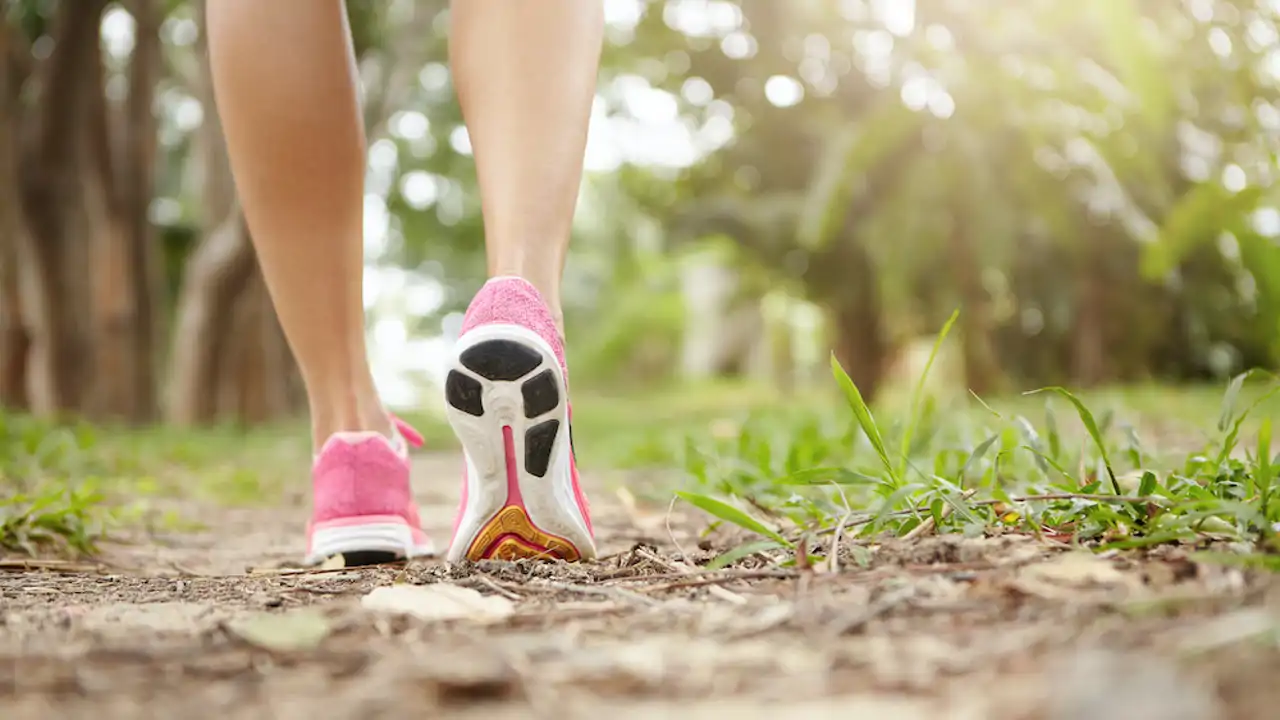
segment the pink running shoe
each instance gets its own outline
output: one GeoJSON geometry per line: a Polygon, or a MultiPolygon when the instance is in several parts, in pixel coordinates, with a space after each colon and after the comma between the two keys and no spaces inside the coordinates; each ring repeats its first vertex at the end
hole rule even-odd
{"type": "Polygon", "coordinates": [[[461,501],[447,560],[546,558],[572,561],[595,558],[596,551],[587,503],[580,487],[572,445],[563,344],[554,320],[537,290],[521,278],[492,278],[479,292],[468,309],[446,381],[447,415],[464,448],[465,466],[461,501]]]}
{"type": "Polygon", "coordinates": [[[318,564],[336,555],[343,555],[348,566],[371,564],[434,554],[432,543],[421,527],[417,508],[412,499],[408,445],[421,446],[422,436],[401,420],[394,418],[395,436],[390,438],[377,432],[336,432],[325,443],[313,463],[314,514],[308,528],[307,564],[318,564]]]}

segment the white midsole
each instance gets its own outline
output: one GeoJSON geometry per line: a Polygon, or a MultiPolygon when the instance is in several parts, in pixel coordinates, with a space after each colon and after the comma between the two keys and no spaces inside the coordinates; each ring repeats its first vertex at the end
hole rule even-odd
{"type": "Polygon", "coordinates": [[[559,364],[553,349],[536,333],[521,326],[509,324],[488,324],[469,331],[459,339],[449,368],[479,382],[482,388],[483,416],[476,417],[446,404],[447,416],[463,446],[467,470],[467,503],[447,555],[449,562],[462,561],[474,537],[507,503],[506,459],[502,427],[512,428],[520,491],[529,520],[541,530],[571,542],[585,559],[595,557],[595,546],[572,487],[567,397],[559,364]],[[538,351],[543,361],[523,377],[511,382],[489,380],[471,371],[460,362],[460,356],[472,346],[492,340],[514,341],[538,351]],[[553,419],[560,422],[546,476],[538,478],[524,469],[525,432],[528,427],[553,419]],[[546,368],[554,368],[559,401],[551,411],[532,419],[524,418],[522,383],[546,368]]]}
{"type": "Polygon", "coordinates": [[[312,532],[311,549],[305,560],[306,564],[318,564],[335,555],[356,552],[388,552],[404,558],[429,556],[434,554],[434,548],[428,543],[424,545],[415,544],[411,528],[407,524],[393,523],[370,523],[317,529],[312,532]]]}

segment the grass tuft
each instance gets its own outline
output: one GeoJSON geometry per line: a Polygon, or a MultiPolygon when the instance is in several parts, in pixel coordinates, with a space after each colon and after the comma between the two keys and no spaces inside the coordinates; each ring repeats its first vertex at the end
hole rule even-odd
{"type": "Polygon", "coordinates": [[[0,553],[83,556],[97,553],[99,541],[113,530],[142,525],[161,531],[192,528],[193,523],[157,498],[242,505],[273,500],[306,462],[305,433],[295,428],[270,429],[249,433],[229,427],[184,432],[170,428],[130,429],[99,428],[82,422],[60,423],[0,411],[0,553]]]}
{"type": "MultiPolygon", "coordinates": [[[[684,467],[694,487],[678,496],[718,518],[748,532],[748,541],[715,561],[724,566],[764,552],[780,563],[789,562],[802,538],[916,538],[926,533],[995,534],[1015,531],[1092,548],[1134,548],[1174,542],[1202,548],[1230,547],[1254,567],[1279,567],[1280,495],[1277,486],[1280,457],[1272,454],[1272,418],[1252,416],[1280,393],[1280,384],[1255,371],[1230,380],[1218,408],[1194,411],[1209,428],[1198,441],[1161,435],[1168,413],[1155,411],[1156,422],[1130,422],[1128,415],[1110,406],[1096,413],[1084,397],[1056,386],[999,402],[976,401],[943,413],[922,414],[924,376],[904,412],[879,419],[834,357],[831,369],[844,404],[815,405],[796,414],[756,413],[740,424],[735,434],[692,433],[685,440],[684,467]],[[1053,399],[1069,402],[1082,423],[1060,427],[1053,413],[1053,399]],[[1033,400],[1042,402],[1043,423],[1030,421],[1033,400]],[[1144,443],[1140,429],[1158,434],[1158,448],[1144,443]],[[770,518],[768,526],[742,510],[770,518]]],[[[935,356],[947,333],[945,328],[934,347],[935,356]]]]}
{"type": "Polygon", "coordinates": [[[94,488],[86,486],[71,488],[52,486],[33,494],[20,493],[9,497],[0,497],[0,549],[33,556],[50,554],[80,556],[94,554],[97,550],[97,543],[110,516],[103,505],[104,496],[94,488]]]}

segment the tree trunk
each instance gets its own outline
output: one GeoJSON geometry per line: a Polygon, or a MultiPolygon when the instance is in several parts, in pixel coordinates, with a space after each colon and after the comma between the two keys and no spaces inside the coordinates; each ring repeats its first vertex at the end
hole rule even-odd
{"type": "Polygon", "coordinates": [[[154,418],[155,398],[156,307],[160,302],[160,265],[148,211],[154,187],[157,128],[152,108],[155,87],[160,75],[159,13],[154,0],[135,0],[129,8],[135,18],[135,44],[129,67],[129,98],[121,105],[108,104],[101,89],[104,81],[101,54],[94,65],[96,90],[90,93],[86,123],[91,171],[84,173],[86,210],[90,218],[92,270],[89,279],[93,293],[94,379],[92,398],[85,409],[94,417],[141,422],[154,418]]]}
{"type": "Polygon", "coordinates": [[[158,143],[158,124],[153,109],[156,88],[162,72],[162,48],[159,34],[163,16],[158,0],[135,0],[129,8],[136,22],[136,41],[130,66],[129,94],[124,115],[120,210],[128,239],[127,250],[132,270],[129,291],[133,299],[136,330],[132,337],[134,399],[132,419],[138,422],[155,420],[158,408],[159,379],[157,369],[166,316],[164,298],[164,267],[157,236],[150,221],[149,210],[155,192],[158,143]]]}
{"type": "MultiPolygon", "coordinates": [[[[248,229],[234,196],[234,185],[207,65],[202,68],[197,91],[207,111],[196,145],[202,173],[202,192],[205,228],[212,228],[187,261],[176,309],[169,378],[170,384],[166,415],[170,422],[183,425],[205,424],[226,417],[250,424],[283,417],[299,406],[297,373],[256,263],[248,229]]],[[[207,58],[202,26],[200,58],[207,58]]],[[[203,2],[197,2],[197,12],[203,24],[203,2]]]]}
{"type": "MultiPolygon", "coordinates": [[[[11,198],[0,196],[0,216],[8,227],[0,229],[0,408],[26,410],[29,406],[27,388],[27,361],[30,349],[30,339],[22,314],[21,292],[19,286],[20,270],[17,244],[19,240],[15,214],[16,204],[11,204],[11,198]]],[[[0,188],[0,195],[11,195],[10,186],[0,188]]]]}
{"type": "Polygon", "coordinates": [[[886,347],[878,304],[859,303],[831,309],[831,329],[834,335],[833,350],[836,358],[867,402],[872,402],[879,391],[885,367],[886,347]]]}
{"type": "Polygon", "coordinates": [[[958,320],[965,382],[968,389],[979,395],[985,395],[997,389],[1001,383],[1002,374],[994,352],[991,300],[982,280],[982,269],[972,237],[972,230],[964,214],[966,208],[958,206],[953,215],[950,247],[953,272],[955,271],[962,303],[958,320]]]}
{"type": "Polygon", "coordinates": [[[235,202],[233,181],[209,72],[204,0],[196,0],[195,11],[200,27],[196,51],[201,63],[194,90],[204,109],[203,122],[193,145],[199,167],[204,236],[186,261],[176,306],[171,345],[166,418],[169,422],[186,426],[214,422],[219,412],[219,362],[226,354],[222,348],[232,328],[231,314],[236,298],[248,282],[254,264],[247,230],[235,202]]]}
{"type": "Polygon", "coordinates": [[[219,392],[220,415],[248,425],[259,424],[288,417],[296,408],[291,390],[293,362],[277,322],[273,306],[260,273],[256,269],[236,303],[231,336],[224,348],[226,362],[220,363],[219,392]]]}
{"type": "Polygon", "coordinates": [[[1071,374],[1073,384],[1082,387],[1096,386],[1106,378],[1107,365],[1105,333],[1105,250],[1097,238],[1087,239],[1080,267],[1075,274],[1075,319],[1071,332],[1071,374]]]}
{"type": "Polygon", "coordinates": [[[886,370],[889,344],[884,323],[878,270],[858,235],[858,226],[848,219],[831,243],[808,262],[804,278],[811,300],[825,308],[828,314],[828,327],[835,357],[869,403],[879,391],[886,370]]]}
{"type": "Polygon", "coordinates": [[[817,264],[826,267],[823,274],[830,272],[843,277],[843,283],[829,285],[830,295],[825,304],[831,314],[831,329],[833,333],[833,353],[868,403],[875,398],[881,386],[886,368],[888,349],[877,272],[871,257],[857,241],[854,230],[850,225],[835,253],[817,264]]]}
{"type": "Polygon", "coordinates": [[[178,305],[173,336],[172,365],[168,418],[170,422],[186,426],[213,422],[218,416],[219,382],[222,372],[219,365],[227,355],[225,347],[233,331],[233,313],[237,299],[249,284],[254,270],[253,254],[243,216],[237,211],[204,239],[188,261],[178,305]]]}
{"type": "Polygon", "coordinates": [[[116,162],[113,144],[112,107],[108,105],[103,89],[106,78],[103,60],[99,51],[94,56],[81,129],[86,135],[86,164],[81,174],[91,272],[86,277],[91,295],[92,371],[82,410],[90,417],[124,421],[132,416],[131,402],[137,393],[134,384],[131,336],[137,332],[135,311],[129,290],[132,271],[128,256],[127,240],[119,211],[121,188],[114,175],[116,162]]]}
{"type": "Polygon", "coordinates": [[[0,408],[25,410],[28,406],[27,385],[27,360],[30,347],[30,338],[23,318],[20,286],[21,206],[18,191],[17,142],[20,117],[16,74],[10,66],[15,51],[7,24],[0,22],[0,408]]]}
{"type": "Polygon", "coordinates": [[[90,94],[103,91],[96,83],[95,63],[100,62],[99,22],[107,0],[86,0],[59,4],[53,23],[54,44],[51,56],[42,64],[38,105],[31,127],[35,141],[23,143],[27,151],[21,159],[22,201],[26,223],[24,255],[30,258],[30,292],[24,299],[30,313],[33,347],[31,359],[31,406],[36,413],[47,415],[81,408],[88,383],[92,345],[87,319],[90,309],[87,293],[89,260],[82,171],[85,149],[84,117],[91,111],[90,94]]]}

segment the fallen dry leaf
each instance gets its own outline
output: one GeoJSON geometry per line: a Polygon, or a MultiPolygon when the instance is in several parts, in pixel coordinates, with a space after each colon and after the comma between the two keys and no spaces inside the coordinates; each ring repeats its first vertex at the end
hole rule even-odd
{"type": "Polygon", "coordinates": [[[449,584],[415,585],[397,585],[378,587],[362,598],[361,605],[368,611],[410,615],[426,621],[437,621],[461,619],[489,622],[500,620],[514,614],[514,604],[508,599],[498,596],[487,596],[471,589],[449,584]]]}
{"type": "Polygon", "coordinates": [[[1052,560],[1028,566],[1023,572],[1024,576],[1045,581],[1078,586],[1087,585],[1111,585],[1126,582],[1126,576],[1111,563],[1088,552],[1070,552],[1058,556],[1052,560]]]}
{"type": "Polygon", "coordinates": [[[1050,599],[1064,599],[1078,596],[1087,591],[1129,589],[1136,587],[1136,581],[1119,570],[1111,563],[1088,552],[1068,552],[1048,561],[1029,565],[1021,570],[1014,581],[1013,586],[1022,592],[1050,599]]]}
{"type": "Polygon", "coordinates": [[[330,634],[331,626],[325,616],[314,610],[302,610],[283,614],[261,613],[231,621],[227,626],[229,631],[247,643],[261,648],[278,652],[293,652],[315,648],[330,634]]]}

